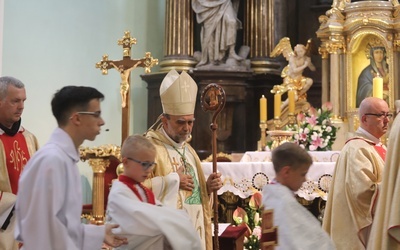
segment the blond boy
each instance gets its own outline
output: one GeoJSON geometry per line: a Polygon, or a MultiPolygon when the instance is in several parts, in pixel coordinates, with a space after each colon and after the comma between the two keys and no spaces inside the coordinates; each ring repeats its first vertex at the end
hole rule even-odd
{"type": "Polygon", "coordinates": [[[135,135],[127,137],[122,146],[121,152],[123,167],[123,172],[113,184],[108,198],[107,215],[107,222],[112,223],[119,222],[120,228],[115,231],[115,233],[128,237],[128,245],[120,247],[119,249],[186,249],[201,249],[201,244],[200,239],[193,227],[189,217],[184,211],[163,206],[159,201],[155,199],[152,191],[141,184],[148,176],[155,164],[156,149],[150,141],[141,135],[135,135]]]}

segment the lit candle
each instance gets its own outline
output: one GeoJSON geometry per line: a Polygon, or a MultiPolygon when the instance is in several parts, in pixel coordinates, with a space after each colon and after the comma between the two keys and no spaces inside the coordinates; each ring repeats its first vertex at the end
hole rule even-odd
{"type": "Polygon", "coordinates": [[[373,97],[375,97],[383,99],[383,81],[382,76],[381,78],[379,74],[377,76],[373,78],[373,97]]]}
{"type": "Polygon", "coordinates": [[[294,90],[290,90],[288,91],[289,105],[289,112],[290,114],[294,114],[295,112],[295,94],[294,90]]]}
{"type": "Polygon", "coordinates": [[[281,113],[281,94],[277,93],[274,96],[274,118],[277,119],[280,117],[281,113]]]}
{"type": "Polygon", "coordinates": [[[267,116],[267,100],[263,94],[262,97],[260,99],[260,122],[266,122],[267,116]]]}

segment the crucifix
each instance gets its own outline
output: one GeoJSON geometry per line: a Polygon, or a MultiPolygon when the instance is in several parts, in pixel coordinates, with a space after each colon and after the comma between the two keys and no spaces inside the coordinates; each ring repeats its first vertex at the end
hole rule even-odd
{"type": "Polygon", "coordinates": [[[122,134],[121,138],[122,142],[128,137],[129,133],[129,129],[130,101],[130,75],[131,71],[137,67],[141,67],[145,69],[145,73],[150,73],[153,66],[158,64],[158,59],[153,58],[150,52],[146,52],[144,57],[140,59],[131,59],[131,48],[132,44],[136,44],[136,38],[132,38],[129,31],[125,31],[124,35],[122,39],[118,40],[118,45],[121,45],[123,48],[123,56],[122,60],[109,60],[108,55],[104,55],[101,61],[96,64],[96,68],[99,68],[102,72],[103,75],[107,75],[109,69],[114,68],[120,73],[121,80],[120,87],[120,91],[122,102],[121,107],[122,105],[122,134]]]}

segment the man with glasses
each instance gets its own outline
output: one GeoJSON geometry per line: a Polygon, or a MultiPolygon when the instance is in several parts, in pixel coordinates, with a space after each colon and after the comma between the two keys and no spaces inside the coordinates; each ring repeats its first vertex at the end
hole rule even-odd
{"type": "Polygon", "coordinates": [[[157,129],[153,130],[154,125],[149,130],[146,135],[153,143],[156,147],[157,151],[156,162],[157,164],[144,184],[153,190],[157,199],[161,201],[163,204],[171,207],[185,210],[189,215],[196,230],[199,234],[202,241],[203,249],[212,249],[211,223],[210,212],[209,195],[214,191],[218,190],[222,185],[220,177],[220,173],[212,173],[206,180],[202,170],[200,160],[195,151],[188,143],[191,137],[191,132],[195,121],[194,114],[197,92],[197,86],[193,79],[184,71],[179,75],[175,70],[171,70],[166,76],[162,82],[160,88],[160,94],[163,110],[161,117],[161,124],[157,129]]]}
{"type": "Polygon", "coordinates": [[[0,170],[0,249],[5,250],[18,250],[18,244],[14,238],[15,217],[14,212],[14,207],[16,199],[16,195],[18,190],[18,181],[21,173],[27,162],[38,148],[37,138],[21,125],[21,116],[23,112],[26,98],[26,93],[24,85],[21,81],[13,77],[5,76],[0,78],[0,170]]]}
{"type": "Polygon", "coordinates": [[[373,218],[374,208],[374,203],[379,192],[379,185],[382,179],[382,172],[384,165],[386,150],[385,146],[380,142],[380,138],[387,132],[388,126],[392,115],[386,102],[380,98],[368,97],[361,102],[358,112],[359,114],[360,126],[357,130],[354,137],[348,140],[342,150],[336,164],[332,182],[328,195],[323,222],[323,227],[330,235],[338,249],[364,249],[368,241],[369,233],[373,218]]]}
{"type": "Polygon", "coordinates": [[[120,224],[120,229],[117,230],[119,234],[127,235],[129,245],[123,246],[117,249],[155,250],[164,249],[182,249],[201,250],[201,244],[199,236],[192,226],[188,215],[183,211],[161,205],[156,199],[152,191],[141,184],[151,172],[155,165],[156,149],[154,145],[146,138],[140,135],[132,135],[127,138],[122,145],[121,152],[123,168],[123,173],[118,176],[118,180],[114,181],[108,198],[107,213],[107,223],[120,224]]]}
{"type": "Polygon", "coordinates": [[[104,121],[101,117],[100,101],[104,98],[103,94],[91,87],[67,86],[56,92],[51,102],[52,110],[58,124],[47,143],[32,157],[24,169],[20,179],[16,207],[17,222],[15,233],[16,239],[24,244],[23,249],[29,250],[80,249],[101,249],[103,241],[107,244],[116,247],[126,243],[126,239],[115,236],[110,230],[119,226],[114,224],[103,226],[87,225],[81,224],[82,198],[81,181],[79,171],[76,164],[80,158],[78,147],[86,140],[93,141],[100,132],[100,128],[104,125],[104,121]]]}

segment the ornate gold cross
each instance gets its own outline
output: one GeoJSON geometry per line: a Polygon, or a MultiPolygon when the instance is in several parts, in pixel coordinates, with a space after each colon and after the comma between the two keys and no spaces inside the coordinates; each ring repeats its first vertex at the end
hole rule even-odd
{"type": "Polygon", "coordinates": [[[120,87],[120,91],[122,102],[122,138],[121,136],[122,142],[126,139],[129,134],[129,129],[130,101],[130,75],[131,71],[137,67],[141,67],[145,69],[145,73],[150,73],[153,66],[158,64],[158,59],[153,58],[150,52],[146,52],[144,57],[140,59],[131,59],[131,46],[136,43],[136,38],[132,38],[129,31],[125,31],[124,35],[122,39],[118,40],[118,45],[121,45],[123,48],[123,60],[109,60],[108,55],[104,55],[101,61],[96,64],[96,68],[99,68],[102,72],[103,75],[107,75],[109,69],[114,68],[120,73],[121,80],[120,87]]]}

